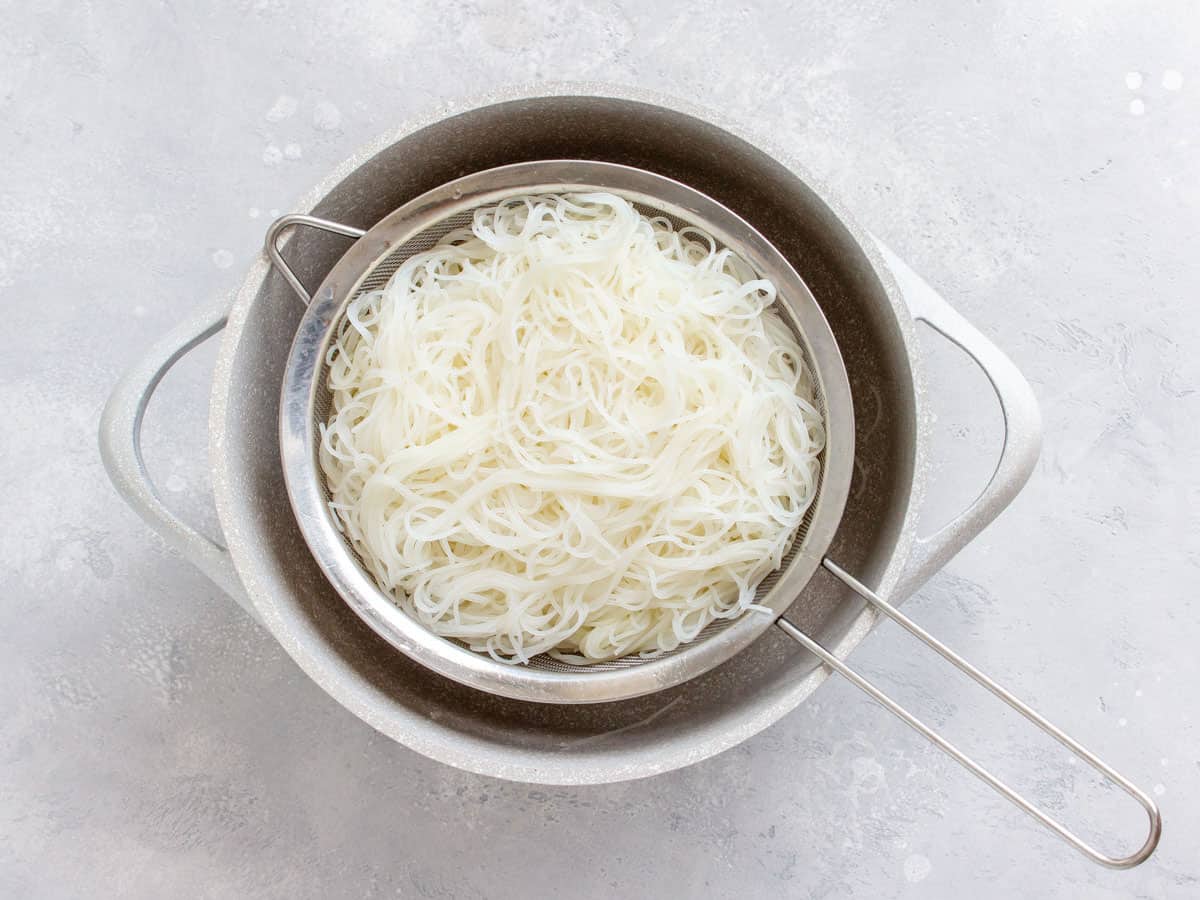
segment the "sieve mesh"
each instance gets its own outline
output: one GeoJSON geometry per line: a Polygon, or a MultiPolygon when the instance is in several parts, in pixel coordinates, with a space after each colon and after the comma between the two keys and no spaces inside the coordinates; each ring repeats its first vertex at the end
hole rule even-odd
{"type": "MultiPolygon", "coordinates": [[[[329,334],[337,334],[342,326],[346,309],[351,302],[366,293],[383,289],[403,263],[412,256],[431,249],[447,234],[471,223],[480,206],[447,216],[400,245],[382,254],[364,270],[358,281],[348,291],[329,330],[329,334]]],[[[631,657],[581,666],[565,663],[544,654],[530,660],[528,667],[532,669],[586,677],[588,673],[601,672],[634,667],[653,659],[662,659],[683,653],[724,630],[739,619],[716,619],[705,627],[693,641],[653,657],[631,657]]],[[[319,462],[320,426],[328,421],[332,399],[328,386],[328,364],[323,354],[315,373],[316,381],[313,406],[312,435],[313,470],[320,482],[321,493],[327,505],[332,499],[319,462]]],[[[803,545],[817,508],[825,476],[825,455],[822,451],[816,490],[811,503],[778,567],[766,576],[757,589],[755,602],[761,602],[788,569],[803,545]]],[[[672,213],[641,201],[632,203],[643,216],[667,218],[676,230],[687,227],[697,228],[710,234],[717,230],[706,226],[702,220],[685,220],[672,213]]],[[[803,349],[809,366],[813,365],[809,346],[788,304],[777,300],[775,306],[803,349]]],[[[828,419],[825,401],[819,379],[814,379],[816,405],[823,419],[828,419]]],[[[351,543],[343,539],[343,544],[366,577],[373,582],[370,572],[351,543]]],[[[719,247],[730,249],[735,255],[742,256],[736,248],[717,241],[719,247]]],[[[499,202],[493,199],[485,205],[493,208],[499,202]]]]}

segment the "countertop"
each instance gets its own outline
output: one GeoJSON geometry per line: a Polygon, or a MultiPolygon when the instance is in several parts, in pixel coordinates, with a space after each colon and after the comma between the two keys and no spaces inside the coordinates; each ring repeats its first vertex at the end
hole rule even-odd
{"type": "MultiPolygon", "coordinates": [[[[3,418],[0,565],[0,897],[683,897],[1184,898],[1200,896],[1200,732],[1197,727],[1200,421],[1200,19],[1192,3],[1017,2],[664,4],[624,2],[324,3],[281,0],[212,4],[119,2],[10,5],[0,11],[0,281],[8,340],[0,360],[3,418]],[[120,372],[195,305],[234,288],[260,247],[264,226],[359,145],[402,120],[507,83],[595,79],[675,94],[723,111],[793,151],[847,206],[1012,357],[1033,384],[1045,418],[1045,449],[1029,485],[1005,513],[905,606],[910,613],[1145,786],[1163,807],[1166,831],[1157,855],[1137,870],[1116,873],[1089,864],[836,678],[776,726],[708,762],[645,781],[585,788],[545,788],[493,780],[444,767],[378,735],[328,698],[217,588],[161,545],[108,485],[95,447],[98,412],[120,372]]],[[[1139,810],[927,654],[894,627],[879,627],[852,659],[985,762],[1105,847],[1130,846],[1144,827],[1139,810]]],[[[971,499],[997,453],[997,412],[983,381],[956,352],[927,339],[930,395],[939,423],[926,531],[971,499]]],[[[211,342],[169,376],[147,419],[149,462],[173,507],[214,530],[204,462],[211,342]]]]}

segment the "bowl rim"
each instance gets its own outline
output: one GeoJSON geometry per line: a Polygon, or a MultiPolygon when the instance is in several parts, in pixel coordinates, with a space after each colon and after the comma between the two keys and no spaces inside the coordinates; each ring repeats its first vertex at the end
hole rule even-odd
{"type": "MultiPolygon", "coordinates": [[[[507,746],[457,731],[388,700],[320,642],[300,632],[271,599],[271,590],[259,569],[254,550],[242,539],[236,515],[238,480],[228,467],[225,430],[235,359],[252,308],[272,267],[264,255],[259,255],[234,293],[214,372],[211,397],[209,459],[217,513],[236,570],[266,628],[301,669],[338,702],[375,729],[423,755],[463,770],[518,781],[561,785],[607,783],[651,776],[684,767],[729,749],[768,727],[808,698],[829,674],[822,665],[792,682],[787,690],[747,703],[737,715],[708,730],[703,740],[669,738],[658,743],[654,753],[624,754],[618,750],[598,751],[587,758],[507,746]]],[[[914,415],[912,476],[899,531],[875,591],[889,597],[900,582],[916,538],[915,524],[924,496],[929,466],[923,372],[914,322],[896,281],[872,238],[814,176],[779,146],[725,116],[661,93],[600,82],[515,85],[462,102],[448,102],[373,139],[350,155],[295,204],[292,212],[309,213],[350,175],[388,147],[425,128],[456,115],[510,102],[560,97],[598,98],[650,105],[699,120],[752,145],[780,163],[827,207],[863,254],[889,302],[908,359],[914,415]]],[[[842,660],[856,648],[879,618],[870,607],[862,609],[829,649],[842,660]]]]}

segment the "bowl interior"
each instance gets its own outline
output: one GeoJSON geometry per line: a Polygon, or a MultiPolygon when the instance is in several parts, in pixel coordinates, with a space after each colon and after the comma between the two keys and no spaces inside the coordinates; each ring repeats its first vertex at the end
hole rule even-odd
{"type": "MultiPolygon", "coordinates": [[[[711,755],[765,726],[799,703],[823,678],[813,658],[774,628],[727,663],[683,685],[632,700],[581,706],[555,706],[498,698],[452,682],[406,658],[373,632],[338,598],[307,550],[289,507],[278,455],[279,384],[302,309],[281,276],[256,266],[240,298],[224,348],[225,370],[214,387],[225,408],[213,460],[221,521],[247,589],[280,643],[327,691],[377,729],[423,752],[461,767],[512,778],[561,783],[615,780],[662,771],[711,755]]],[[[367,229],[409,199],[458,176],[509,163],[552,158],[598,159],[647,169],[690,184],[748,220],[789,259],[816,297],[840,346],[854,397],[856,428],[853,484],[830,556],[870,585],[895,576],[913,484],[917,437],[914,382],[900,315],[854,234],[806,182],[756,146],[696,116],[630,98],[565,95],[512,100],[479,107],[406,132],[361,164],[317,201],[313,214],[367,229]]],[[[820,572],[789,609],[788,618],[828,645],[847,650],[865,631],[861,602],[820,572]]],[[[346,249],[346,241],[312,231],[297,231],[284,253],[306,285],[315,286],[346,249]]]]}

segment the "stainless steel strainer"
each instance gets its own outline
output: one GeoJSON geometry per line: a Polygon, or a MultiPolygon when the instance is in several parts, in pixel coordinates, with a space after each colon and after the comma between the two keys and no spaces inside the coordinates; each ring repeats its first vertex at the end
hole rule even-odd
{"type": "Polygon", "coordinates": [[[590,703],[621,700],[671,687],[709,670],[739,652],[774,624],[1022,809],[1097,862],[1122,869],[1148,858],[1157,843],[1162,824],[1154,802],[1134,785],[825,557],[841,519],[853,471],[854,447],[853,405],[846,370],[837,343],[814,297],[788,261],[757,230],[724,206],[679,182],[639,169],[597,161],[557,160],[515,164],[472,174],[435,188],[395,210],[368,231],[308,216],[285,216],[272,224],[265,241],[270,258],[307,306],[289,354],[282,389],[280,423],[282,463],[289,496],[305,541],[331,584],[358,616],[397,649],[442,675],[487,692],[523,700],[553,703],[590,703]],[[713,623],[692,642],[660,657],[627,659],[584,667],[570,666],[544,656],[520,666],[506,665],[430,632],[379,589],[335,524],[317,456],[319,430],[329,411],[326,356],[348,303],[363,292],[382,288],[405,259],[434,245],[446,233],[470,221],[474,211],[518,194],[571,192],[601,190],[621,195],[645,213],[702,229],[777,286],[779,310],[798,338],[814,376],[819,404],[826,420],[827,438],[817,495],[780,568],[760,585],[757,602],[771,611],[713,623]],[[821,566],[883,614],[889,617],[1130,794],[1150,815],[1150,836],[1137,852],[1125,857],[1107,857],[992,775],[783,617],[821,566]],[[311,297],[280,254],[279,241],[294,226],[309,226],[356,239],[311,297]]]}
{"type": "MultiPolygon", "coordinates": [[[[369,625],[397,648],[440,673],[480,689],[524,700],[576,703],[620,700],[666,688],[705,672],[751,643],[790,606],[817,569],[841,518],[853,469],[853,407],[845,368],[830,328],[810,292],[785,258],[749,224],[718,203],[680,183],[645,171],[601,162],[555,161],[512,165],[471,175],[436,188],[398,209],[366,233],[336,225],[332,230],[360,238],[328,274],[307,308],[293,344],[286,369],[281,408],[281,441],[284,472],[291,500],[306,541],[337,591],[369,625]],[[799,339],[813,371],[818,403],[827,421],[828,437],[817,494],[780,568],[760,584],[757,601],[775,614],[755,613],[709,625],[696,640],[660,657],[623,659],[584,667],[567,665],[543,654],[523,666],[506,665],[429,632],[379,589],[337,527],[328,506],[329,497],[317,459],[319,425],[329,417],[326,354],[350,299],[383,287],[406,258],[431,247],[447,233],[470,222],[476,208],[492,206],[516,194],[603,190],[623,196],[647,215],[666,215],[677,226],[691,225],[703,229],[777,286],[782,315],[799,339]]],[[[308,218],[286,217],[274,225],[267,244],[285,276],[303,298],[307,294],[277,253],[276,238],[283,229],[297,224],[331,227],[308,218]]]]}

